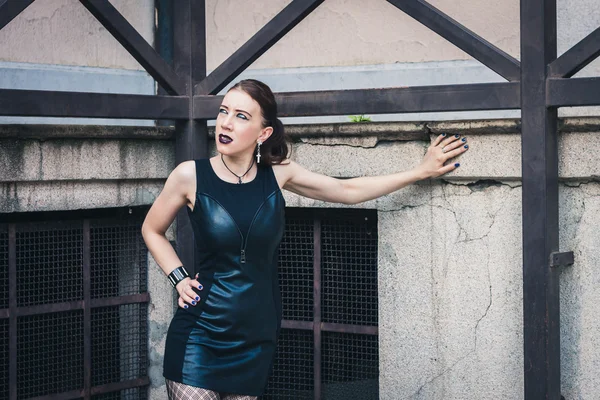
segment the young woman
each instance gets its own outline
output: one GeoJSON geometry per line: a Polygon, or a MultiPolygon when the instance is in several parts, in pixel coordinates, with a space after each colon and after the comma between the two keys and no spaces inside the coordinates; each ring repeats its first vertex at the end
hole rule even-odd
{"type": "Polygon", "coordinates": [[[455,169],[460,164],[448,161],[468,150],[466,139],[442,134],[432,142],[419,166],[411,170],[384,176],[366,177],[341,180],[311,172],[289,159],[283,126],[277,117],[277,106],[270,88],[257,80],[244,80],[232,87],[225,95],[217,117],[215,137],[218,155],[210,159],[187,161],[180,164],[170,174],[162,191],[149,211],[142,227],[143,236],[149,250],[178,292],[178,307],[167,334],[164,364],[164,374],[170,399],[231,400],[255,399],[263,393],[273,363],[281,318],[281,304],[277,273],[278,248],[284,229],[284,201],[280,189],[285,189],[306,197],[335,203],[356,204],[385,195],[419,180],[439,176],[455,169]],[[185,205],[188,211],[195,237],[196,251],[195,266],[184,266],[164,235],[179,210],[185,205]],[[186,270],[197,272],[192,278],[186,270]]]}

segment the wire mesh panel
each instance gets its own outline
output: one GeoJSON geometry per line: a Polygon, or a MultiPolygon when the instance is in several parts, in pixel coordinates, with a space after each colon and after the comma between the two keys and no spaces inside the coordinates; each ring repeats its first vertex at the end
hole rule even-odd
{"type": "Polygon", "coordinates": [[[8,277],[8,226],[5,224],[0,224],[0,309],[8,308],[8,290],[9,286],[8,277]]]}
{"type": "Polygon", "coordinates": [[[372,215],[367,215],[363,212],[360,216],[356,215],[343,219],[323,219],[322,227],[322,322],[378,326],[377,256],[377,230],[376,217],[372,215]]]}
{"type": "Polygon", "coordinates": [[[100,385],[113,382],[125,381],[139,378],[147,374],[147,308],[145,304],[130,304],[119,306],[98,308],[92,310],[92,386],[100,385]]]}
{"type": "Polygon", "coordinates": [[[281,332],[278,343],[276,358],[274,364],[272,377],[271,375],[263,400],[306,400],[313,399],[314,381],[313,356],[313,336],[312,331],[300,331],[283,329],[281,332]]]}
{"type": "Polygon", "coordinates": [[[322,369],[323,377],[322,400],[345,400],[350,399],[375,400],[379,399],[379,372],[378,337],[373,335],[364,335],[330,332],[323,332],[322,353],[322,369]]]}
{"type": "Polygon", "coordinates": [[[97,395],[98,398],[147,399],[147,348],[148,338],[147,315],[147,251],[141,235],[141,225],[146,208],[133,208],[128,210],[120,209],[62,213],[16,214],[7,217],[8,224],[0,224],[0,399],[7,399],[15,393],[18,400],[49,396],[55,399],[65,399],[88,394],[88,388],[94,393],[111,390],[116,392],[97,395]],[[9,253],[16,255],[10,262],[15,262],[16,281],[9,281],[9,253]],[[15,231],[15,241],[9,241],[8,228],[15,231]],[[8,300],[15,293],[15,304],[8,300]],[[138,295],[133,297],[122,297],[130,294],[138,295]],[[86,377],[92,378],[87,386],[86,377]]]}
{"type": "Polygon", "coordinates": [[[21,224],[17,225],[16,239],[17,243],[17,300],[18,306],[57,303],[83,299],[82,275],[82,233],[81,222],[51,222],[49,223],[21,224]]]}
{"type": "Polygon", "coordinates": [[[139,230],[143,221],[140,217],[133,217],[125,221],[121,220],[96,220],[91,222],[90,234],[91,238],[91,288],[92,298],[114,297],[147,292],[147,283],[146,252],[141,250],[146,248],[139,230]]]}
{"type": "Polygon", "coordinates": [[[82,310],[29,316],[18,318],[17,329],[17,386],[19,399],[25,399],[46,394],[59,393],[81,388],[83,380],[83,314],[82,310]]]}
{"type": "Polygon", "coordinates": [[[378,335],[340,333],[323,330],[345,331],[360,329],[375,333],[378,322],[377,247],[377,215],[373,210],[297,209],[288,209],[286,211],[286,230],[280,247],[279,266],[279,276],[283,302],[283,318],[290,329],[284,329],[279,339],[276,359],[263,400],[314,399],[316,390],[319,399],[378,399],[378,335]],[[314,291],[321,291],[320,302],[315,302],[314,291]],[[313,325],[322,331],[313,331],[313,325]],[[320,312],[321,320],[316,312],[320,312]]]}
{"type": "Polygon", "coordinates": [[[285,232],[280,246],[279,261],[279,279],[282,298],[283,314],[284,319],[292,320],[311,321],[313,317],[313,288],[314,230],[314,223],[312,219],[287,218],[285,232]]]}
{"type": "Polygon", "coordinates": [[[148,397],[146,388],[131,388],[123,390],[99,395],[91,396],[92,400],[146,400],[148,397]]]}
{"type": "Polygon", "coordinates": [[[9,387],[8,383],[9,381],[9,350],[8,346],[9,330],[9,319],[0,319],[0,399],[8,399],[9,387]]]}

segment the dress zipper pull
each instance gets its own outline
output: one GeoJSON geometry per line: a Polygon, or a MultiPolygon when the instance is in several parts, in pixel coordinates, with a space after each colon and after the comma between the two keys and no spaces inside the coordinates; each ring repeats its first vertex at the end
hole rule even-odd
{"type": "Polygon", "coordinates": [[[245,251],[243,248],[241,251],[241,256],[240,261],[242,264],[246,263],[246,258],[245,251]]]}

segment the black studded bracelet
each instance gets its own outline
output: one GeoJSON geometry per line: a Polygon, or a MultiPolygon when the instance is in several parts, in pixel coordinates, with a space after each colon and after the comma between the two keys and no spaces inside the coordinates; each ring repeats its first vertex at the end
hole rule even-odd
{"type": "Polygon", "coordinates": [[[188,272],[186,270],[183,266],[180,266],[176,268],[168,275],[168,278],[173,287],[175,288],[178,283],[189,276],[188,272]]]}

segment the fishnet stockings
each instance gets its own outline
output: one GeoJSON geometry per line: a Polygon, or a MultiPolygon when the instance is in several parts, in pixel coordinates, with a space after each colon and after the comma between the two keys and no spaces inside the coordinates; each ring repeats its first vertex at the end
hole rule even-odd
{"type": "Polygon", "coordinates": [[[166,379],[166,386],[169,400],[256,400],[257,396],[250,396],[234,394],[220,393],[201,388],[195,387],[172,381],[166,379]]]}

